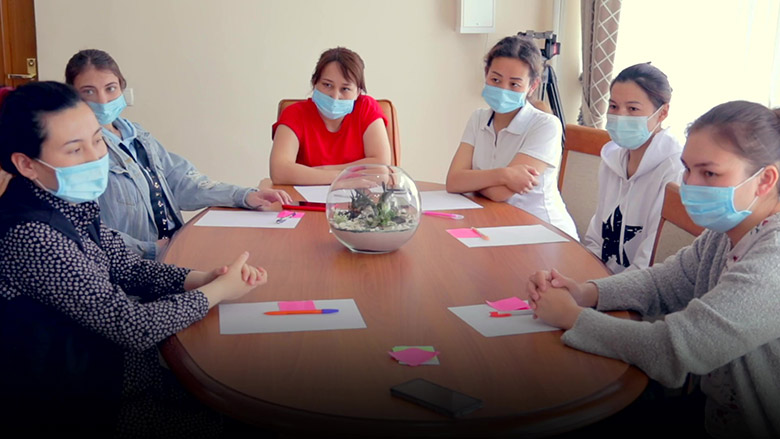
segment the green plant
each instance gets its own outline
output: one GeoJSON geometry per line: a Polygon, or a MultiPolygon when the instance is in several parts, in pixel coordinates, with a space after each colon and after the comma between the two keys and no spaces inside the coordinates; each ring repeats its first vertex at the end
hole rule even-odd
{"type": "Polygon", "coordinates": [[[365,225],[370,228],[384,227],[405,222],[404,218],[399,216],[399,210],[391,196],[394,190],[387,188],[386,183],[382,183],[382,192],[377,194],[363,188],[355,189],[350,197],[350,206],[348,214],[349,219],[359,219],[365,222],[365,225]]]}

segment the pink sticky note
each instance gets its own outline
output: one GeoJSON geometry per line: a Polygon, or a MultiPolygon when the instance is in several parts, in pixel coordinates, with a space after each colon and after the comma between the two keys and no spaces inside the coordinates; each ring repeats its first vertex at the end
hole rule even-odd
{"type": "Polygon", "coordinates": [[[413,347],[407,349],[395,352],[387,352],[390,356],[399,361],[407,363],[410,366],[417,366],[436,357],[440,353],[437,351],[429,351],[413,347]]]}
{"type": "Polygon", "coordinates": [[[304,212],[294,212],[286,210],[282,210],[277,216],[277,218],[286,217],[287,217],[292,214],[292,218],[300,218],[304,216],[304,212]]]}
{"type": "Polygon", "coordinates": [[[475,231],[470,228],[459,228],[457,229],[449,229],[446,231],[456,238],[480,238],[480,235],[475,231]]]}
{"type": "Polygon", "coordinates": [[[316,307],[313,300],[307,300],[305,301],[282,301],[278,302],[279,310],[282,311],[314,310],[316,307]]]}
{"type": "Polygon", "coordinates": [[[487,304],[496,309],[500,311],[509,311],[514,310],[529,309],[530,307],[527,302],[516,297],[508,297],[510,298],[503,299],[496,301],[486,301],[487,304]]]}

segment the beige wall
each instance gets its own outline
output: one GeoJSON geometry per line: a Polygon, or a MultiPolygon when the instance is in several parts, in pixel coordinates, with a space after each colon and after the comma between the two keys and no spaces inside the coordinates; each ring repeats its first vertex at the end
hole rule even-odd
{"type": "MultiPolygon", "coordinates": [[[[489,47],[503,36],[526,30],[550,30],[553,23],[553,1],[544,0],[496,0],[497,32],[490,34],[458,34],[455,29],[458,0],[234,0],[210,1],[160,0],[35,0],[40,78],[62,80],[64,67],[71,54],[83,48],[105,49],[117,60],[135,95],[135,103],[123,115],[144,125],[171,151],[182,154],[212,178],[250,186],[268,175],[268,159],[271,147],[270,128],[276,117],[276,104],[281,98],[306,97],[310,92],[309,79],[318,56],[324,49],[341,45],[357,51],[365,60],[368,91],[374,97],[392,99],[398,108],[403,168],[415,179],[442,182],[468,117],[474,109],[485,105],[480,96],[483,79],[482,58],[489,47]]],[[[575,66],[579,35],[575,31],[576,45],[562,41],[568,61],[558,65],[575,66]]],[[[576,91],[565,95],[567,113],[579,95],[576,91]]],[[[564,1],[564,10],[576,11],[579,1],[564,1]]],[[[559,76],[577,77],[556,67],[559,76]]]]}
{"type": "Polygon", "coordinates": [[[579,113],[582,93],[579,77],[582,69],[581,55],[582,51],[581,44],[580,0],[560,0],[562,15],[557,31],[558,39],[561,43],[561,54],[553,59],[553,67],[556,73],[566,123],[576,124],[579,113]]]}

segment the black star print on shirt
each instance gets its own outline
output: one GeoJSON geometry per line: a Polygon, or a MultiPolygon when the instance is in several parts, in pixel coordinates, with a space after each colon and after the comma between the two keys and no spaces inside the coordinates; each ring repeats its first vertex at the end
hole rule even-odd
{"type": "MultiPolygon", "coordinates": [[[[603,239],[601,260],[606,263],[613,256],[617,261],[620,250],[620,240],[622,221],[622,214],[618,205],[613,213],[611,217],[606,220],[602,225],[602,237],[603,239]]],[[[623,245],[643,230],[643,226],[625,226],[623,245]]],[[[622,255],[622,266],[629,267],[630,263],[624,249],[622,255]]]]}

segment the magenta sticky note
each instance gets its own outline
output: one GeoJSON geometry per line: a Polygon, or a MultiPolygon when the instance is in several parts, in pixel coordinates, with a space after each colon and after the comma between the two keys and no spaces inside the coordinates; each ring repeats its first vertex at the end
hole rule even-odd
{"type": "Polygon", "coordinates": [[[514,310],[529,309],[530,307],[527,302],[523,300],[516,297],[508,297],[510,298],[503,299],[496,301],[485,301],[488,305],[500,311],[509,311],[514,310]]]}
{"type": "Polygon", "coordinates": [[[406,363],[410,366],[417,366],[430,360],[436,357],[440,353],[437,351],[430,351],[421,349],[414,347],[410,347],[410,348],[394,352],[388,352],[389,355],[398,361],[406,363]]]}
{"type": "Polygon", "coordinates": [[[282,311],[314,310],[316,307],[313,300],[307,300],[305,301],[282,301],[278,302],[279,310],[282,311]]]}
{"type": "Polygon", "coordinates": [[[457,229],[449,229],[446,231],[456,238],[480,238],[480,235],[475,231],[470,228],[459,228],[457,229]]]}
{"type": "Polygon", "coordinates": [[[286,210],[282,210],[277,216],[277,218],[287,217],[291,215],[294,215],[290,218],[300,218],[304,216],[304,212],[294,212],[286,210]]]}

